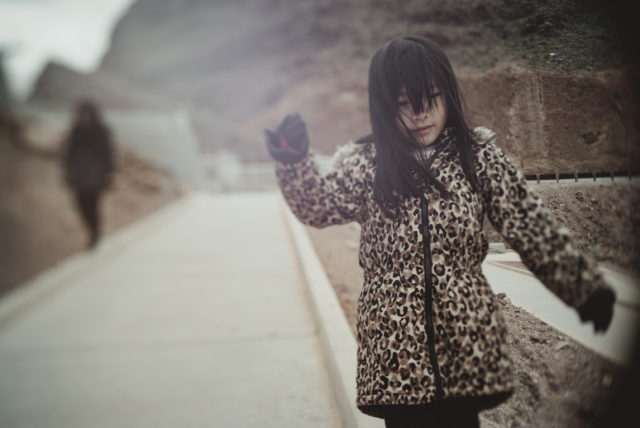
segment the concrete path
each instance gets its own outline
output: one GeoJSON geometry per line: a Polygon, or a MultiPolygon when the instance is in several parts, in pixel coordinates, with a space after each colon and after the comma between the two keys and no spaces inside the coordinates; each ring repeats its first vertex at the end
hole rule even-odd
{"type": "Polygon", "coordinates": [[[510,251],[503,254],[489,254],[483,265],[483,270],[495,293],[504,292],[516,306],[522,307],[548,324],[571,337],[585,346],[597,352],[616,363],[627,365],[632,361],[640,320],[640,285],[636,284],[635,279],[605,268],[601,268],[608,283],[616,290],[617,298],[612,323],[605,334],[595,334],[591,323],[583,324],[575,310],[566,305],[545,287],[529,270],[516,266],[521,260],[517,253],[510,251]]]}
{"type": "Polygon", "coordinates": [[[118,427],[337,427],[337,419],[317,335],[297,262],[276,193],[232,196],[194,195],[103,243],[95,252],[79,255],[34,280],[20,291],[0,301],[0,427],[61,428],[118,427]]]}

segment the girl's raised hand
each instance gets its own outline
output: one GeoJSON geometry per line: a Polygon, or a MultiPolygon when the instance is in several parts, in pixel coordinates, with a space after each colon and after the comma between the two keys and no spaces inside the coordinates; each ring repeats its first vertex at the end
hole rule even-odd
{"type": "Polygon", "coordinates": [[[270,155],[276,160],[283,163],[294,163],[300,160],[307,154],[309,146],[309,140],[306,125],[304,121],[298,113],[287,115],[275,130],[265,129],[266,143],[270,155]]]}

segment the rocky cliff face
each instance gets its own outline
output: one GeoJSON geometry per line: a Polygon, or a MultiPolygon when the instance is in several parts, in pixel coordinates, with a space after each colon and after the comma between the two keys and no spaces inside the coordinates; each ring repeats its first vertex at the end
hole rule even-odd
{"type": "Polygon", "coordinates": [[[474,122],[491,124],[499,136],[501,145],[520,165],[526,173],[622,172],[637,171],[637,163],[640,158],[640,150],[638,104],[629,88],[629,75],[623,70],[611,70],[592,73],[576,73],[570,74],[546,69],[509,66],[494,69],[481,73],[461,73],[461,82],[474,122]]]}
{"type": "Polygon", "coordinates": [[[545,1],[477,0],[446,1],[314,0],[138,0],[115,28],[111,47],[98,73],[87,77],[66,78],[46,74],[35,93],[36,99],[74,92],[64,87],[86,88],[103,103],[122,106],[179,104],[189,106],[203,150],[231,149],[247,160],[267,160],[262,144],[262,130],[290,111],[300,111],[308,122],[314,148],[322,152],[331,152],[336,146],[369,132],[366,90],[367,63],[377,47],[390,38],[403,34],[420,34],[433,38],[445,48],[459,74],[474,125],[485,125],[496,130],[505,149],[529,173],[627,170],[638,163],[640,150],[640,126],[630,76],[636,72],[625,67],[623,34],[616,30],[614,15],[591,0],[587,8],[576,0],[545,1]]]}

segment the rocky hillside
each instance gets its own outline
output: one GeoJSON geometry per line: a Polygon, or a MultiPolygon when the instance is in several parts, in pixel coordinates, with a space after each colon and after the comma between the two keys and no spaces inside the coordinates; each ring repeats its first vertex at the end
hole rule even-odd
{"type": "Polygon", "coordinates": [[[456,1],[312,0],[137,0],[115,29],[110,50],[97,74],[69,81],[49,69],[41,78],[34,99],[65,100],[73,81],[82,81],[83,91],[107,103],[119,105],[188,105],[204,151],[231,149],[250,161],[267,159],[262,144],[262,130],[290,111],[300,111],[308,121],[315,149],[329,153],[338,145],[369,132],[366,79],[369,58],[384,41],[402,34],[420,34],[434,39],[444,47],[455,66],[463,86],[473,123],[488,126],[499,132],[503,146],[529,173],[633,170],[640,159],[640,126],[635,91],[638,70],[630,66],[635,58],[628,54],[633,32],[624,19],[626,10],[612,7],[620,2],[564,0],[460,0],[456,1]],[[126,89],[114,90],[116,83],[126,89]]]}

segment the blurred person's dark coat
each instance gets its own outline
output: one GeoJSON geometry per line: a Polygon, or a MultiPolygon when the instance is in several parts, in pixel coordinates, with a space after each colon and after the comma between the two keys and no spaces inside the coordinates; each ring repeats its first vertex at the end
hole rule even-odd
{"type": "Polygon", "coordinates": [[[77,108],[75,122],[69,134],[64,160],[65,179],[68,185],[75,194],[76,204],[89,233],[89,247],[95,246],[99,238],[101,229],[98,204],[101,195],[109,185],[114,168],[113,146],[109,130],[101,120],[96,106],[88,102],[83,102],[77,108]]]}
{"type": "Polygon", "coordinates": [[[8,84],[5,76],[4,65],[4,53],[0,50],[0,112],[4,112],[4,111],[8,110],[10,102],[10,97],[8,84]]]}

